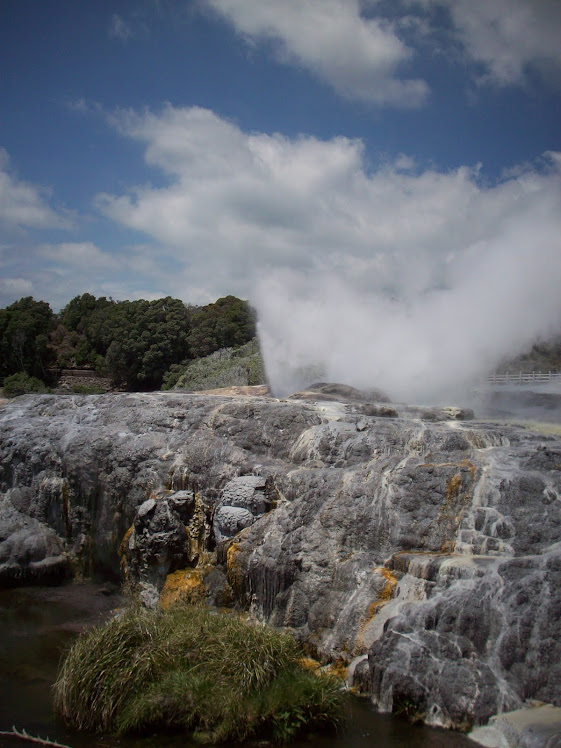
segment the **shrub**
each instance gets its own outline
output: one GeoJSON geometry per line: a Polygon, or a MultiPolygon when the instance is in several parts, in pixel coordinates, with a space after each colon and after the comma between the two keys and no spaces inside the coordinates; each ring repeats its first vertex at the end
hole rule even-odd
{"type": "Polygon", "coordinates": [[[77,384],[72,385],[72,390],[73,394],[86,394],[84,395],[93,394],[103,394],[107,391],[104,387],[97,385],[77,384]]]}
{"type": "Polygon", "coordinates": [[[42,381],[23,372],[19,372],[5,378],[3,384],[3,390],[5,397],[10,398],[30,393],[47,393],[49,390],[42,381]]]}
{"type": "Polygon", "coordinates": [[[93,731],[136,732],[169,727],[186,731],[202,742],[240,741],[257,735],[285,742],[310,726],[334,727],[341,714],[342,698],[338,683],[327,676],[319,676],[303,668],[299,661],[302,654],[298,645],[291,637],[261,626],[252,625],[232,615],[214,613],[201,607],[177,605],[164,612],[133,608],[103,626],[89,630],[80,636],[63,661],[54,688],[56,711],[74,728],[93,731]]]}
{"type": "Polygon", "coordinates": [[[196,391],[241,385],[251,385],[264,384],[266,380],[265,372],[257,338],[236,349],[230,348],[221,349],[205,357],[188,363],[181,371],[174,369],[164,381],[163,389],[175,388],[196,391]]]}

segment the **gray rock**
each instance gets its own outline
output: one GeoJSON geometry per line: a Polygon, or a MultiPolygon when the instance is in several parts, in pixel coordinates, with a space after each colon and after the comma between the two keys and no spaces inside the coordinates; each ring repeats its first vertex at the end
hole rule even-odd
{"type": "Polygon", "coordinates": [[[220,506],[215,515],[214,524],[215,539],[219,543],[230,538],[255,522],[255,517],[249,510],[240,507],[224,506],[220,506]]]}
{"type": "Polygon", "coordinates": [[[305,390],[292,394],[289,399],[304,400],[328,400],[340,402],[350,402],[370,400],[386,403],[390,402],[390,398],[381,390],[373,388],[367,391],[363,391],[348,385],[337,383],[328,383],[318,382],[308,386],[305,390]]]}
{"type": "Polygon", "coordinates": [[[561,744],[561,709],[547,705],[535,704],[525,708],[495,716],[489,721],[489,726],[476,728],[468,735],[475,743],[491,748],[559,748],[561,744]]]}
{"type": "Polygon", "coordinates": [[[189,553],[190,547],[188,530],[178,514],[174,509],[175,502],[171,502],[162,497],[157,500],[150,498],[141,504],[136,513],[133,523],[133,530],[123,550],[128,574],[131,581],[146,583],[161,591],[167,575],[189,564],[189,553]]]}
{"type": "Polygon", "coordinates": [[[210,599],[230,603],[271,625],[289,627],[323,661],[369,656],[356,669],[357,680],[381,709],[409,712],[432,724],[468,728],[505,709],[516,710],[531,698],[561,706],[561,441],[511,425],[480,423],[455,410],[392,405],[392,417],[369,405],[373,398],[346,392],[344,402],[328,399],[338,393],[322,391],[323,397],[300,401],[167,393],[88,396],[26,396],[0,407],[0,491],[2,504],[18,515],[0,514],[0,558],[20,569],[49,564],[62,550],[84,568],[115,575],[119,567],[119,547],[129,572],[143,586],[147,603],[154,604],[167,575],[177,568],[197,567],[210,599]],[[21,521],[46,539],[26,542],[21,521]]]}
{"type": "Polygon", "coordinates": [[[70,573],[68,557],[64,554],[64,543],[53,529],[18,511],[13,505],[7,494],[0,499],[0,586],[13,586],[27,584],[47,584],[63,580],[70,573]]]}
{"type": "Polygon", "coordinates": [[[273,481],[269,478],[252,475],[245,475],[231,479],[222,490],[221,497],[214,516],[214,531],[216,542],[220,544],[252,524],[260,517],[271,509],[275,502],[276,494],[273,481]]]}

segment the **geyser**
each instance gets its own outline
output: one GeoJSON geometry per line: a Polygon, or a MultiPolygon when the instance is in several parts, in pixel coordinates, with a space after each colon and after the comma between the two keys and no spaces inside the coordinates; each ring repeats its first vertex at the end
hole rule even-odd
{"type": "MultiPolygon", "coordinates": [[[[259,312],[261,343],[269,379],[274,392],[281,395],[301,388],[317,378],[343,382],[360,388],[381,387],[397,400],[438,402],[456,396],[507,358],[521,353],[538,339],[545,339],[561,330],[561,187],[559,155],[549,154],[551,167],[545,174],[532,170],[508,178],[494,188],[484,189],[470,176],[471,194],[447,208],[438,224],[432,215],[433,248],[427,248],[427,232],[416,251],[411,244],[408,226],[395,226],[392,249],[384,249],[374,229],[369,258],[352,243],[334,259],[331,253],[302,266],[304,270],[276,269],[261,277],[253,300],[259,312]]],[[[400,200],[414,202],[414,195],[407,197],[404,186],[400,200]]]]}

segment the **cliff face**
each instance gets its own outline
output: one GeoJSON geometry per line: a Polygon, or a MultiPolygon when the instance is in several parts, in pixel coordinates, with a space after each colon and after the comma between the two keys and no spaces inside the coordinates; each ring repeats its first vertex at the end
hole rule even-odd
{"type": "Polygon", "coordinates": [[[90,396],[35,396],[14,400],[0,409],[0,581],[7,583],[57,578],[69,571],[117,573],[119,566],[140,584],[148,602],[186,592],[250,610],[252,615],[273,625],[289,627],[324,659],[367,657],[356,668],[357,679],[382,709],[415,712],[431,723],[455,726],[482,723],[498,710],[518,708],[527,698],[561,704],[561,441],[516,427],[457,420],[461,412],[375,404],[351,397],[347,402],[314,399],[284,400],[158,393],[90,396]]]}

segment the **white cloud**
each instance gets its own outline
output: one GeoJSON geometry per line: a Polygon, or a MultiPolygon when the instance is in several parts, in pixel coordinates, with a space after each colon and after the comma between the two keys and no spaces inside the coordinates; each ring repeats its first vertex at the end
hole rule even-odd
{"type": "Polygon", "coordinates": [[[13,278],[8,277],[0,279],[0,294],[5,295],[13,300],[31,294],[33,288],[33,284],[29,279],[23,278],[13,278]]]}
{"type": "MultiPolygon", "coordinates": [[[[121,299],[125,288],[127,298],[134,298],[134,284],[139,282],[142,277],[135,268],[133,255],[125,251],[116,256],[99,248],[91,242],[67,242],[56,244],[35,244],[31,241],[2,246],[0,266],[3,275],[0,284],[0,307],[11,303],[24,295],[33,295],[36,299],[47,300],[56,311],[66,304],[73,297],[86,291],[100,295],[111,295],[121,299]]],[[[148,277],[153,281],[154,275],[148,277]]]]}
{"type": "Polygon", "coordinates": [[[282,61],[298,64],[328,83],[341,95],[377,104],[404,107],[416,107],[425,102],[428,94],[428,87],[425,81],[417,79],[403,79],[399,74],[399,66],[411,59],[413,51],[402,42],[390,22],[382,18],[361,16],[358,0],[262,0],[206,0],[206,4],[226,19],[248,40],[269,39],[278,45],[278,55],[282,61]]]}
{"type": "Polygon", "coordinates": [[[109,36],[115,38],[125,41],[134,36],[132,25],[126,21],[118,14],[112,14],[109,30],[109,36]]]}
{"type": "Polygon", "coordinates": [[[40,229],[47,228],[69,228],[71,224],[68,215],[53,210],[47,202],[48,194],[46,190],[18,179],[9,169],[9,157],[5,149],[0,148],[0,222],[4,227],[13,229],[30,228],[40,229]]]}
{"type": "Polygon", "coordinates": [[[540,67],[547,72],[553,69],[558,77],[561,66],[561,4],[558,0],[486,0],[482,1],[466,0],[412,0],[413,4],[428,6],[440,6],[448,8],[454,25],[470,58],[483,65],[486,71],[482,80],[500,85],[510,85],[524,83],[529,66],[540,67]]]}
{"type": "Polygon", "coordinates": [[[496,185],[486,186],[479,179],[479,167],[463,167],[447,172],[420,168],[404,155],[374,171],[367,171],[361,142],[340,137],[325,141],[311,137],[287,138],[277,134],[247,133],[204,108],[176,109],[168,105],[161,113],[122,113],[115,118],[123,134],[145,143],[147,161],[168,175],[167,187],[140,186],[127,194],[98,196],[98,206],[107,217],[150,236],[165,248],[173,272],[150,250],[138,250],[146,263],[172,294],[197,302],[196,294],[215,296],[228,292],[251,298],[258,306],[270,378],[280,391],[297,385],[294,366],[321,362],[330,377],[356,384],[385,386],[395,397],[429,396],[492,367],[501,357],[520,351],[537,337],[559,329],[561,318],[561,183],[559,154],[546,154],[540,167],[521,167],[496,185]]]}
{"type": "Polygon", "coordinates": [[[110,272],[120,267],[121,260],[110,254],[101,250],[92,242],[68,242],[57,244],[45,245],[38,247],[38,256],[50,261],[62,274],[73,274],[78,268],[90,273],[95,270],[100,270],[110,272]]]}

